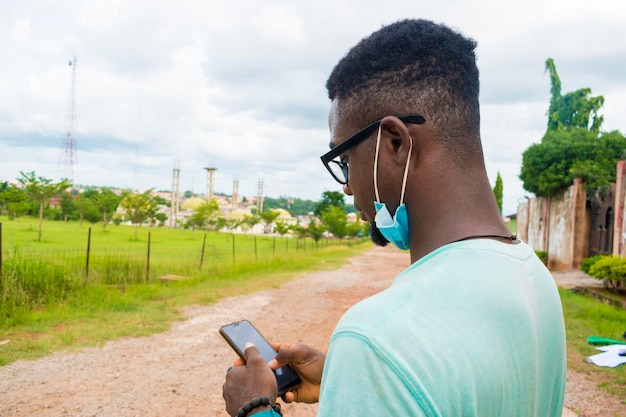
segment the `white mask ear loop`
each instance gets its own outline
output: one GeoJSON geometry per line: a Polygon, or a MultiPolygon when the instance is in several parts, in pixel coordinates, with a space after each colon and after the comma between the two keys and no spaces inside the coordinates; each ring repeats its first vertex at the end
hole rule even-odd
{"type": "MultiPolygon", "coordinates": [[[[379,125],[376,146],[374,166],[374,181],[376,200],[377,202],[381,202],[380,201],[379,193],[377,183],[377,171],[379,151],[381,134],[382,129],[382,125],[379,125]]],[[[400,205],[404,204],[403,203],[408,175],[409,165],[410,159],[412,152],[412,148],[413,144],[412,137],[409,136],[410,140],[410,145],[404,172],[401,194],[400,205]]]]}
{"type": "Polygon", "coordinates": [[[378,159],[381,135],[382,125],[379,125],[378,133],[377,138],[375,154],[374,169],[374,181],[375,191],[376,201],[380,203],[379,190],[378,192],[377,179],[377,173],[378,159]]]}
{"type": "Polygon", "coordinates": [[[409,136],[410,140],[410,144],[409,151],[407,157],[407,161],[405,167],[401,193],[400,206],[401,204],[402,206],[405,193],[406,184],[408,176],[408,174],[410,159],[412,152],[412,148],[413,144],[412,137],[409,136]]]}

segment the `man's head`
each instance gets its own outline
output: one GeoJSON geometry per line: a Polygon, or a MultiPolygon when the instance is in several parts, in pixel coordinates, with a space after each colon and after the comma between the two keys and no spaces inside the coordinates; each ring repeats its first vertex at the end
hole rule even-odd
{"type": "MultiPolygon", "coordinates": [[[[479,83],[474,51],[476,43],[445,26],[424,20],[403,20],[385,27],[365,38],[350,50],[334,68],[326,84],[332,103],[330,121],[332,134],[331,147],[336,146],[360,129],[377,120],[396,115],[422,115],[426,122],[420,126],[445,152],[451,163],[462,165],[482,159],[482,149],[480,144],[479,83]]],[[[355,205],[371,205],[371,174],[363,184],[357,183],[363,178],[355,164],[350,164],[350,183],[344,187],[344,192],[355,195],[355,205]]],[[[392,177],[395,185],[389,185],[388,199],[397,207],[400,196],[400,184],[395,171],[387,171],[384,164],[379,170],[379,176],[392,177]]],[[[373,140],[368,139],[365,143],[357,145],[345,154],[360,152],[359,161],[363,161],[363,154],[374,154],[373,140]]],[[[392,134],[396,123],[398,135],[402,129],[402,122],[395,117],[391,122],[392,134]]],[[[362,171],[365,176],[373,167],[369,160],[362,171]]],[[[357,159],[356,154],[344,157],[348,163],[357,159]]],[[[371,213],[365,213],[367,220],[373,221],[371,213]]],[[[377,137],[374,131],[370,137],[377,137]]]]}

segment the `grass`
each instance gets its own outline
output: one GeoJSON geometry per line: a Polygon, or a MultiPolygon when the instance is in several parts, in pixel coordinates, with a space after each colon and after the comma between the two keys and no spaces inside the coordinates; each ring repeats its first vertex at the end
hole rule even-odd
{"type": "Polygon", "coordinates": [[[88,228],[77,224],[48,222],[44,225],[44,241],[36,242],[36,227],[23,220],[3,223],[3,252],[4,266],[0,294],[0,342],[8,340],[7,344],[0,345],[0,366],[21,359],[35,359],[59,350],[74,350],[92,346],[102,346],[106,341],[120,338],[145,336],[168,329],[172,322],[181,318],[180,307],[196,304],[210,304],[226,296],[277,287],[300,272],[338,267],[349,257],[371,247],[370,243],[321,243],[316,246],[309,240],[236,235],[233,255],[233,235],[209,232],[204,243],[204,233],[160,228],[142,228],[139,241],[135,241],[133,228],[110,226],[105,230],[97,226],[92,228],[92,255],[89,276],[85,276],[85,257],[88,228]],[[151,235],[150,277],[145,279],[145,263],[148,231],[151,235]],[[127,264],[125,270],[104,265],[107,259],[127,264]],[[203,245],[212,249],[205,253],[204,264],[200,269],[200,257],[203,245]],[[12,309],[7,305],[16,298],[26,304],[12,309]],[[159,280],[164,275],[185,277],[181,280],[159,280]],[[123,261],[137,256],[137,263],[123,261]],[[9,275],[8,263],[13,267],[9,275]]]}
{"type": "Polygon", "coordinates": [[[588,296],[578,294],[569,290],[559,289],[563,305],[567,336],[568,360],[568,368],[589,375],[598,383],[599,387],[626,403],[626,366],[622,365],[615,368],[605,368],[587,363],[587,357],[601,352],[587,342],[587,336],[598,336],[626,342],[622,336],[626,330],[626,310],[602,303],[588,296]]]}
{"type": "MultiPolygon", "coordinates": [[[[142,337],[167,330],[173,321],[181,319],[180,307],[196,304],[209,305],[223,297],[277,287],[301,272],[338,267],[348,258],[372,246],[368,242],[349,247],[345,245],[327,246],[323,244],[312,251],[312,241],[296,243],[295,239],[256,237],[256,257],[254,237],[235,235],[235,257],[233,262],[232,235],[213,233],[207,234],[205,262],[202,268],[198,265],[205,233],[157,228],[142,228],[136,242],[133,228],[124,226],[92,227],[92,247],[95,263],[102,262],[106,254],[119,261],[122,253],[144,259],[149,231],[151,235],[152,272],[150,280],[111,282],[96,264],[88,285],[84,285],[84,264],[88,227],[73,223],[45,222],[43,230],[43,241],[38,243],[36,221],[27,219],[3,223],[3,252],[20,252],[28,261],[21,265],[32,275],[42,274],[45,279],[33,280],[47,292],[57,288],[51,277],[62,283],[65,277],[54,269],[56,263],[66,263],[73,257],[79,271],[74,279],[82,289],[67,297],[68,287],[53,299],[23,310],[11,317],[0,316],[0,341],[9,340],[8,344],[0,345],[0,366],[21,359],[35,359],[60,350],[70,351],[95,346],[101,346],[107,341],[125,337],[142,337]],[[157,278],[168,274],[182,275],[188,278],[181,281],[162,281],[157,278]],[[43,259],[43,265],[37,263],[33,256],[43,259]]],[[[565,290],[560,290],[566,324],[569,368],[587,374],[596,380],[601,388],[618,398],[626,399],[626,366],[610,369],[587,364],[586,357],[600,352],[586,342],[588,336],[598,336],[621,340],[626,327],[626,310],[603,304],[595,299],[565,290]]],[[[139,268],[139,274],[144,275],[145,268],[139,268]]]]}

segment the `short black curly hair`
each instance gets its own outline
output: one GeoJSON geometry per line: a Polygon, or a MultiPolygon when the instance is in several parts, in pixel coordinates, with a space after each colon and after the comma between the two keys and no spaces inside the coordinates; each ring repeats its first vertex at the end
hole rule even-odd
{"type": "MultiPolygon", "coordinates": [[[[384,27],[363,39],[340,60],[333,70],[326,84],[330,100],[338,100],[338,111],[341,117],[347,117],[356,124],[365,125],[389,114],[423,114],[429,126],[444,143],[455,144],[458,150],[460,141],[477,144],[481,155],[480,142],[479,77],[475,54],[476,42],[444,25],[421,19],[399,21],[384,27]]],[[[476,146],[471,146],[459,151],[463,153],[477,151],[476,146]]]]}

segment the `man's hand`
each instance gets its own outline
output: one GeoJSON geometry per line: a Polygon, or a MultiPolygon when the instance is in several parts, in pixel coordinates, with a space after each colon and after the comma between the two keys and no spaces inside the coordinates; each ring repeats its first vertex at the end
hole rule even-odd
{"type": "MultiPolygon", "coordinates": [[[[277,382],[274,374],[267,364],[260,355],[258,349],[253,344],[248,344],[244,352],[246,357],[246,363],[238,362],[241,366],[236,366],[229,370],[226,375],[226,380],[223,386],[223,394],[226,404],[226,409],[229,415],[234,415],[241,406],[246,402],[250,401],[254,398],[269,397],[272,404],[274,403],[277,396],[277,382]]],[[[270,408],[270,406],[261,407],[255,408],[252,413],[270,408]]]]}
{"type": "Polygon", "coordinates": [[[278,354],[275,358],[268,363],[273,370],[285,365],[289,365],[299,376],[302,381],[301,385],[293,390],[285,393],[282,397],[285,402],[294,402],[314,403],[319,401],[321,380],[326,356],[322,353],[308,346],[302,344],[278,343],[271,343],[278,354]]]}

